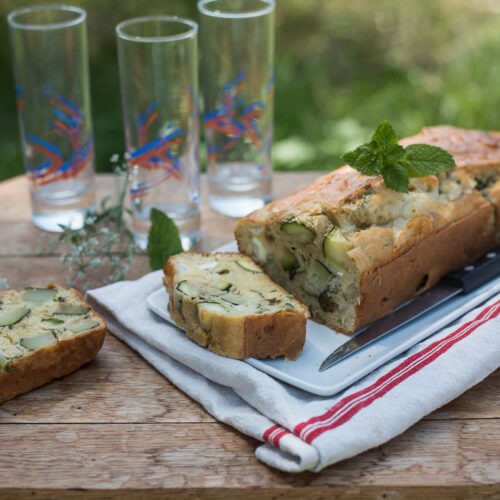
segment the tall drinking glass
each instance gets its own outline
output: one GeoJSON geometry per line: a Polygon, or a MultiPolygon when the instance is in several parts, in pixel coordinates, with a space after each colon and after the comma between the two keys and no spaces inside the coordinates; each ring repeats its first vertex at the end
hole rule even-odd
{"type": "Polygon", "coordinates": [[[94,173],[94,148],[91,112],[86,24],[86,12],[81,8],[64,5],[41,5],[17,9],[8,15],[12,48],[15,87],[24,163],[30,184],[34,224],[47,231],[61,231],[61,224],[77,228],[83,225],[85,213],[94,210],[95,198],[94,173]]]}
{"type": "Polygon", "coordinates": [[[116,27],[126,148],[129,155],[128,167],[130,184],[129,195],[131,206],[131,229],[139,246],[145,247],[150,224],[149,219],[152,207],[161,210],[171,217],[178,227],[184,249],[191,248],[200,238],[199,177],[199,147],[197,25],[194,21],[174,16],[147,16],[123,21],[116,27]]]}
{"type": "Polygon", "coordinates": [[[271,146],[273,131],[273,102],[274,80],[273,66],[274,48],[274,0],[199,0],[198,7],[200,14],[202,74],[201,82],[204,101],[204,128],[207,151],[209,186],[209,203],[214,210],[228,216],[241,217],[271,201],[272,179],[271,146]]]}

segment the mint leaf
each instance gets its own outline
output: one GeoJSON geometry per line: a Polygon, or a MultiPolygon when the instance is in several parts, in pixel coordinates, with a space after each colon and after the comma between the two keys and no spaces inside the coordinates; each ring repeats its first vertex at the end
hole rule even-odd
{"type": "Polygon", "coordinates": [[[393,128],[387,120],[379,125],[373,135],[372,140],[376,144],[383,149],[386,149],[390,144],[397,144],[398,138],[393,128]]]}
{"type": "Polygon", "coordinates": [[[390,163],[390,164],[395,163],[399,163],[402,158],[404,158],[406,151],[404,147],[397,143],[395,143],[387,146],[385,150],[385,156],[384,154],[385,164],[390,163]]]}
{"type": "Polygon", "coordinates": [[[378,163],[379,163],[375,157],[376,153],[375,149],[370,147],[370,145],[364,145],[351,152],[347,153],[343,156],[343,160],[365,175],[374,176],[380,174],[378,163]]]}
{"type": "Polygon", "coordinates": [[[398,192],[408,192],[410,177],[419,177],[438,174],[456,165],[451,154],[439,147],[426,144],[412,144],[405,148],[398,143],[398,138],[393,128],[388,122],[384,121],[377,128],[369,142],[342,156],[343,160],[352,167],[365,175],[382,175],[386,186],[398,192]]]}
{"type": "Polygon", "coordinates": [[[397,163],[393,163],[393,164],[383,169],[382,173],[386,186],[395,191],[404,193],[408,192],[409,186],[409,176],[407,172],[403,166],[397,163]]]}
{"type": "Polygon", "coordinates": [[[418,177],[430,175],[436,175],[447,169],[455,167],[455,163],[450,153],[438,147],[425,144],[416,144],[406,147],[406,155],[404,163],[405,168],[411,177],[418,177]]]}
{"type": "Polygon", "coordinates": [[[150,266],[152,270],[162,269],[169,257],[172,255],[182,252],[183,250],[178,229],[173,220],[160,210],[153,208],[150,213],[151,224],[148,236],[147,252],[149,257],[150,266]]]}

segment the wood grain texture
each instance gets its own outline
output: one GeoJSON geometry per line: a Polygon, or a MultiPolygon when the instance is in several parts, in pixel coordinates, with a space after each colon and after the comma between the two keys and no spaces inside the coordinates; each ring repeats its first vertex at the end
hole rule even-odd
{"type": "MultiPolygon", "coordinates": [[[[1,211],[0,220],[0,256],[16,256],[29,255],[36,256],[39,252],[41,237],[44,233],[31,223],[31,211],[27,180],[23,175],[1,183],[0,188],[1,197],[0,202],[1,211]]],[[[207,198],[207,182],[206,177],[202,175],[201,188],[202,195],[201,199],[202,239],[198,249],[209,251],[234,240],[233,231],[236,220],[218,214],[210,209],[207,198]]],[[[274,198],[280,198],[305,185],[317,177],[317,173],[279,174],[279,181],[274,180],[273,187],[274,198]]],[[[99,175],[97,194],[98,202],[108,195],[116,196],[117,190],[115,177],[110,174],[99,175]]]]}
{"type": "Polygon", "coordinates": [[[204,411],[199,405],[188,398],[139,356],[113,336],[108,335],[101,350],[92,362],[76,372],[53,382],[41,388],[18,397],[0,406],[0,424],[15,423],[44,423],[48,422],[61,423],[133,423],[214,422],[213,418],[204,411]]]}
{"type": "Polygon", "coordinates": [[[74,500],[82,499],[131,500],[155,499],[198,500],[255,500],[257,494],[259,499],[285,500],[362,500],[385,499],[420,500],[424,499],[433,500],[498,500],[498,490],[497,486],[457,487],[453,486],[443,487],[428,487],[424,486],[408,487],[392,487],[370,486],[360,488],[345,486],[330,486],[326,486],[282,488],[260,487],[255,489],[222,487],[218,488],[150,488],[134,489],[130,488],[117,490],[95,489],[84,488],[69,490],[25,490],[9,489],[3,491],[2,500],[23,500],[27,498],[35,498],[39,500],[51,500],[55,499],[74,500]]]}
{"type": "MultiPolygon", "coordinates": [[[[407,431],[384,445],[316,473],[286,474],[262,465],[254,456],[258,442],[217,421],[157,372],[138,355],[109,334],[103,348],[93,362],[77,372],[8,402],[0,406],[0,496],[1,500],[32,497],[39,499],[117,498],[246,499],[262,498],[311,499],[426,498],[453,499],[500,498],[500,371],[496,372],[452,402],[429,415],[407,431]]],[[[12,286],[18,288],[30,284],[65,283],[65,271],[58,254],[38,255],[41,232],[31,224],[26,179],[19,177],[0,184],[0,277],[6,277],[12,286]]],[[[235,221],[212,212],[203,196],[202,250],[210,250],[232,240],[235,221]]],[[[279,174],[275,186],[275,197],[282,197],[313,179],[317,174],[279,174]]],[[[149,271],[146,255],[136,259],[129,276],[132,280],[149,271]]],[[[112,190],[114,181],[111,175],[99,176],[100,196],[112,190]]]]}
{"type": "Polygon", "coordinates": [[[300,487],[318,488],[324,486],[362,489],[367,486],[400,488],[435,487],[446,485],[470,487],[493,486],[500,481],[500,458],[494,441],[499,438],[500,430],[490,421],[465,420],[457,422],[420,422],[404,434],[382,446],[329,468],[320,473],[286,474],[267,467],[256,460],[254,455],[255,441],[217,423],[191,424],[71,424],[4,425],[0,427],[0,439],[3,444],[0,459],[3,489],[23,487],[28,490],[48,487],[48,476],[52,488],[60,489],[81,488],[115,489],[158,488],[192,488],[199,489],[273,487],[279,490],[300,487]],[[492,436],[482,447],[476,446],[477,433],[492,436]]]}
{"type": "MultiPolygon", "coordinates": [[[[18,256],[0,257],[0,278],[6,278],[10,287],[18,289],[27,286],[44,286],[50,283],[59,284],[62,286],[67,286],[67,269],[61,261],[60,256],[48,256],[44,257],[26,255],[28,256],[18,256]]],[[[136,279],[150,271],[147,255],[141,255],[137,256],[130,268],[127,275],[127,279],[136,279]]],[[[95,271],[94,278],[90,280],[92,288],[104,285],[105,268],[95,271]]]]}

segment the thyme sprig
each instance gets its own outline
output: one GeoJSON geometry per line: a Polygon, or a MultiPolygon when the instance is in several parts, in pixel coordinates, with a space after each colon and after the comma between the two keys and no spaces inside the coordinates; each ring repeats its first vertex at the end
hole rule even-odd
{"type": "MultiPolygon", "coordinates": [[[[82,228],[76,229],[61,225],[62,231],[57,239],[45,232],[40,238],[38,252],[41,254],[54,253],[58,246],[62,246],[64,250],[61,256],[61,261],[68,269],[67,285],[87,290],[93,286],[109,284],[125,279],[130,266],[140,251],[135,241],[134,236],[127,226],[126,215],[131,211],[124,205],[128,188],[127,177],[127,158],[122,162],[117,154],[110,158],[115,174],[121,182],[118,197],[115,203],[110,205],[110,196],[103,199],[98,210],[94,213],[87,213],[82,228]]],[[[173,220],[165,213],[152,208],[150,216],[151,224],[148,236],[148,253],[151,270],[162,268],[169,256],[182,251],[182,247],[179,232],[173,220]]]]}
{"type": "Polygon", "coordinates": [[[113,155],[110,160],[115,174],[121,182],[117,200],[111,204],[111,197],[107,196],[102,200],[98,209],[95,213],[87,213],[83,225],[80,229],[74,229],[69,226],[61,225],[62,231],[57,239],[50,241],[45,234],[41,244],[47,251],[52,253],[57,247],[62,246],[63,250],[60,261],[67,267],[67,285],[87,290],[92,286],[108,284],[124,279],[133,261],[140,250],[136,244],[133,235],[126,225],[125,217],[127,210],[125,206],[125,198],[127,189],[126,174],[126,162],[121,162],[118,155],[113,155]]]}
{"type": "Polygon", "coordinates": [[[118,177],[121,185],[116,203],[111,205],[109,196],[103,199],[97,212],[87,214],[82,228],[76,230],[64,225],[59,237],[59,244],[68,244],[68,250],[61,255],[61,263],[68,265],[68,285],[73,286],[80,286],[85,290],[90,288],[92,276],[93,278],[98,270],[100,275],[105,275],[104,284],[108,284],[124,279],[128,270],[139,250],[133,235],[126,225],[124,218],[126,211],[124,204],[127,187],[126,176],[126,164],[120,162],[118,155],[113,155],[110,160],[113,166],[113,170],[118,177]],[[102,269],[107,271],[101,274],[102,269]]]}

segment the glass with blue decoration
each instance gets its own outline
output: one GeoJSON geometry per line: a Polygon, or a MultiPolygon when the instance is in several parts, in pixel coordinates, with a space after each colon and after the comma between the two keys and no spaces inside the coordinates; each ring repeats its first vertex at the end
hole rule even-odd
{"type": "Polygon", "coordinates": [[[203,118],[209,181],[209,203],[215,211],[231,217],[241,217],[269,202],[272,197],[272,172],[271,149],[273,133],[274,53],[274,0],[200,0],[197,7],[200,13],[201,51],[201,83],[203,98],[203,118]]]}
{"type": "Polygon", "coordinates": [[[175,222],[179,230],[183,247],[186,251],[196,245],[200,237],[199,148],[198,66],[197,55],[197,23],[189,19],[175,16],[146,16],[123,21],[116,28],[122,104],[126,146],[128,155],[129,181],[128,195],[131,211],[130,226],[140,247],[146,247],[152,207],[161,210],[175,222]]]}
{"type": "Polygon", "coordinates": [[[33,221],[38,227],[50,231],[61,231],[61,225],[79,228],[83,225],[86,214],[95,210],[94,144],[92,128],[86,24],[86,12],[82,8],[65,5],[38,5],[17,9],[8,15],[17,105],[24,165],[29,179],[33,212],[33,221]]]}

